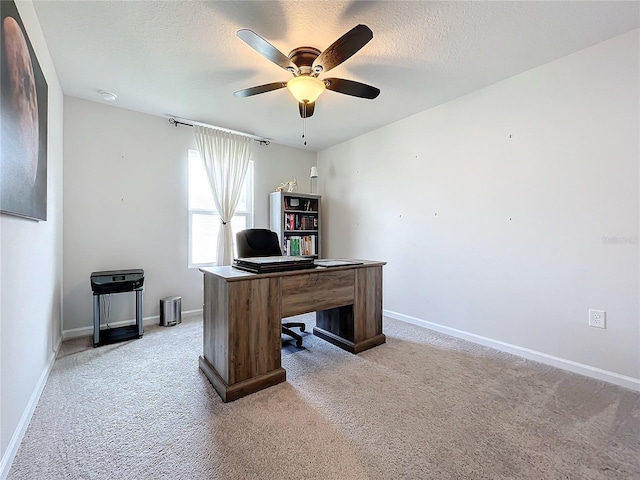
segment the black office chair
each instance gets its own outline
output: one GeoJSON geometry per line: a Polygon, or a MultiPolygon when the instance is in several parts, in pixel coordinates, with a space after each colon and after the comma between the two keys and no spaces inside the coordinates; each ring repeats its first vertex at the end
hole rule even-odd
{"type": "MultiPolygon", "coordinates": [[[[244,258],[268,256],[281,256],[282,252],[277,234],[271,230],[265,229],[247,229],[236,233],[236,240],[237,252],[239,258],[244,258]]],[[[302,336],[290,329],[295,327],[299,328],[301,332],[304,332],[306,327],[304,323],[298,322],[284,322],[282,325],[282,332],[296,340],[296,347],[302,347],[302,336]]]]}

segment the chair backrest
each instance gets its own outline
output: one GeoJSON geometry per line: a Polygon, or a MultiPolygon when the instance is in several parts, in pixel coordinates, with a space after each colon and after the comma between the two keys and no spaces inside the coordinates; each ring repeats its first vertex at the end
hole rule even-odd
{"type": "Polygon", "coordinates": [[[247,229],[236,233],[236,244],[239,258],[270,256],[281,256],[282,252],[277,234],[271,230],[265,229],[247,229]]]}

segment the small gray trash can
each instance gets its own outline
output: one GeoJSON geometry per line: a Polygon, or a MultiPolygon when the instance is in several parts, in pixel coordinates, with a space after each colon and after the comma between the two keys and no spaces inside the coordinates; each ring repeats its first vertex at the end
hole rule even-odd
{"type": "Polygon", "coordinates": [[[181,296],[171,296],[160,299],[160,326],[173,326],[181,322],[181,296]]]}

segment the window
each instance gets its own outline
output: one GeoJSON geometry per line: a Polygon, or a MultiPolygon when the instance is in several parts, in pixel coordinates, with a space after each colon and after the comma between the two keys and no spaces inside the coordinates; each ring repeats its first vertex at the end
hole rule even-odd
{"type": "MultiPolygon", "coordinates": [[[[215,265],[216,259],[218,232],[220,227],[220,217],[216,209],[208,181],[204,165],[197,151],[189,150],[188,163],[188,198],[189,220],[189,267],[197,267],[215,265]]],[[[235,247],[235,233],[253,226],[253,161],[250,161],[234,217],[231,222],[235,247]]]]}

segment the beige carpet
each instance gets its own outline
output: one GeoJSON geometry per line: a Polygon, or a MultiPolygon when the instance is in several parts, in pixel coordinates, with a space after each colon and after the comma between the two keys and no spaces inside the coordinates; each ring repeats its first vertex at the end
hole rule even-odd
{"type": "MultiPolygon", "coordinates": [[[[288,382],[225,405],[198,369],[198,356],[202,350],[202,320],[197,318],[173,327],[148,327],[142,339],[93,349],[87,338],[66,343],[52,371],[30,425],[10,471],[10,479],[404,479],[640,479],[640,394],[635,392],[511,356],[395,320],[385,319],[386,344],[354,356],[308,334],[303,351],[288,346],[282,356],[288,382]]],[[[314,316],[303,316],[311,330],[314,316]]]]}

